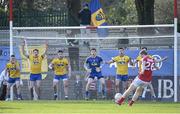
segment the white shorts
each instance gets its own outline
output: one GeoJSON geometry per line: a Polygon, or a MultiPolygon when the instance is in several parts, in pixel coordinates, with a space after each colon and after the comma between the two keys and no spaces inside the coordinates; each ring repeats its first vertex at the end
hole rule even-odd
{"type": "Polygon", "coordinates": [[[151,82],[147,82],[143,81],[140,79],[139,79],[138,75],[133,81],[132,84],[136,87],[140,87],[144,88],[148,86],[151,82]]]}

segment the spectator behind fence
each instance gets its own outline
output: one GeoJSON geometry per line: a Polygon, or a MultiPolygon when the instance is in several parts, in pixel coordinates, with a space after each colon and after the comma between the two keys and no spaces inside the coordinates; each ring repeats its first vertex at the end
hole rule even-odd
{"type": "MultiPolygon", "coordinates": [[[[91,11],[90,11],[87,3],[84,3],[83,5],[83,9],[79,11],[78,16],[80,20],[80,26],[90,26],[91,22],[91,11]]],[[[81,29],[81,37],[85,36],[83,37],[85,37],[89,35],[90,33],[90,29],[81,29]]]]}
{"type": "Polygon", "coordinates": [[[6,98],[6,91],[7,89],[6,90],[7,86],[7,82],[9,78],[8,79],[8,74],[5,73],[5,70],[3,70],[0,75],[0,100],[5,100],[6,98]]]}

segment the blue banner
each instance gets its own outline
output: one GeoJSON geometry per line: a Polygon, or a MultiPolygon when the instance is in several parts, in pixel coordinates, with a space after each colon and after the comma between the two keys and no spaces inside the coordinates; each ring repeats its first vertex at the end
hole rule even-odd
{"type": "MultiPolygon", "coordinates": [[[[155,58],[160,59],[166,56],[168,56],[168,59],[164,61],[159,63],[158,65],[160,66],[160,70],[156,70],[153,72],[153,76],[171,76],[175,75],[172,73],[174,73],[173,68],[174,66],[173,61],[174,63],[173,49],[168,49],[166,50],[149,50],[148,53],[155,58]]],[[[102,57],[104,61],[108,61],[112,59],[112,57],[117,56],[119,52],[118,50],[101,50],[100,52],[100,56],[102,57]]],[[[106,64],[104,65],[102,69],[103,76],[116,76],[116,72],[115,63],[110,65],[106,64]]],[[[126,50],[125,54],[130,57],[134,60],[137,58],[139,51],[140,50],[126,50]]],[[[136,76],[138,73],[138,68],[136,63],[136,67],[134,70],[129,64],[129,70],[128,68],[129,74],[127,75],[132,76],[136,76]]],[[[180,64],[178,62],[178,68],[180,68],[180,64]]],[[[178,51],[179,56],[180,55],[180,51],[178,51]]],[[[178,75],[180,76],[180,72],[178,75]]]]}
{"type": "MultiPolygon", "coordinates": [[[[5,68],[7,63],[9,60],[10,55],[10,51],[9,46],[0,46],[0,72],[2,72],[4,68],[5,68]]],[[[21,57],[20,56],[20,52],[18,47],[14,47],[14,52],[17,60],[21,63],[20,61],[21,57]]]]}
{"type": "MultiPolygon", "coordinates": [[[[104,12],[103,11],[101,4],[99,0],[91,0],[90,4],[89,2],[89,7],[91,11],[91,20],[93,24],[93,26],[97,26],[95,27],[100,26],[106,26],[107,24],[104,12]]],[[[98,28],[97,31],[99,37],[106,37],[108,34],[108,29],[100,28],[98,28]]]]}

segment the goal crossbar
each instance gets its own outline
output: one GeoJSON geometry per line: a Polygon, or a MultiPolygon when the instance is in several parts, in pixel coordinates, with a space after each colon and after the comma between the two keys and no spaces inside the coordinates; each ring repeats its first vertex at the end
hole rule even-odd
{"type": "MultiPolygon", "coordinates": [[[[88,28],[86,29],[91,29],[91,27],[87,26],[63,26],[59,27],[14,27],[11,29],[16,30],[43,30],[54,29],[58,30],[59,29],[84,29],[88,28]]],[[[130,25],[116,26],[100,26],[94,28],[98,28],[112,28],[110,29],[119,28],[148,28],[163,27],[174,27],[174,24],[162,24],[160,25],[130,25]]],[[[93,25],[92,27],[93,29],[94,27],[93,25]]]]}
{"type": "Polygon", "coordinates": [[[29,39],[48,39],[46,40],[51,39],[150,39],[165,38],[172,38],[175,36],[173,35],[165,35],[161,36],[131,36],[127,37],[129,36],[125,37],[33,37],[19,36],[13,36],[13,38],[29,39]]]}

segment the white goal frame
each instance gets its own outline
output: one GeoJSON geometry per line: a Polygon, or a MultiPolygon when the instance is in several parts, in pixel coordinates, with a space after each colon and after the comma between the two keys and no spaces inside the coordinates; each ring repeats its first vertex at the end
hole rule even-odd
{"type": "Polygon", "coordinates": [[[177,18],[174,19],[174,24],[170,24],[152,25],[132,25],[114,26],[100,26],[96,27],[82,26],[72,26],[54,27],[12,27],[12,32],[15,30],[55,30],[72,29],[91,29],[110,28],[114,29],[121,28],[147,28],[164,27],[170,27],[174,28],[174,34],[170,35],[154,36],[139,36],[121,37],[105,37],[107,38],[101,37],[86,37],[88,38],[80,37],[74,37],[76,38],[71,37],[67,38],[59,37],[50,38],[52,37],[35,37],[17,36],[13,36],[13,34],[12,34],[12,38],[10,38],[10,52],[12,55],[13,51],[13,38],[17,38],[34,39],[113,39],[133,39],[140,38],[138,39],[153,38],[166,38],[173,37],[174,39],[174,102],[177,102],[177,53],[178,49],[177,48],[178,44],[177,35],[177,18]]]}

